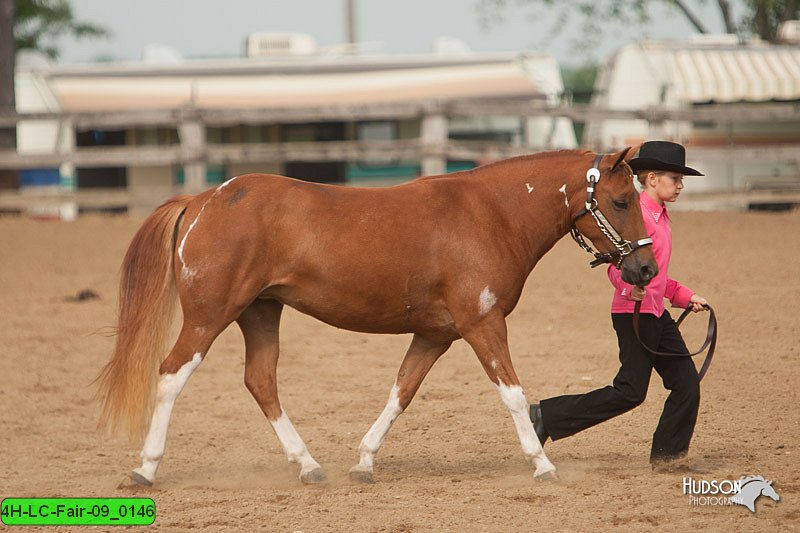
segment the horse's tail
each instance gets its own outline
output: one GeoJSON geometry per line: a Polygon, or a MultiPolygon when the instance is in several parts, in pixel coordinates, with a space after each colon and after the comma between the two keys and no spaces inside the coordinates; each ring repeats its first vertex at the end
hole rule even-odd
{"type": "Polygon", "coordinates": [[[145,221],[134,236],[125,256],[121,267],[115,349],[112,357],[98,377],[98,394],[103,404],[98,426],[115,431],[123,430],[131,439],[141,439],[147,429],[154,406],[158,367],[165,356],[166,341],[175,313],[177,294],[173,270],[177,226],[191,196],[185,195],[172,198],[156,209],[145,221]]]}

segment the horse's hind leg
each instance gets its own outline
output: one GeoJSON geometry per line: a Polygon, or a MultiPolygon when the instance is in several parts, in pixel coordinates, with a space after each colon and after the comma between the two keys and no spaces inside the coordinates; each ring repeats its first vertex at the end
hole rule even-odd
{"type": "Polygon", "coordinates": [[[509,410],[516,428],[524,456],[535,465],[534,477],[538,480],[549,480],[556,479],[555,468],[546,456],[531,423],[529,415],[529,405],[514,369],[507,342],[507,333],[505,319],[500,314],[487,316],[482,320],[463,332],[463,338],[471,345],[488,376],[497,387],[503,402],[509,410]]]}
{"type": "Polygon", "coordinates": [[[300,480],[305,483],[319,483],[327,480],[324,472],[308,451],[304,442],[280,405],[277,388],[276,370],[279,353],[279,324],[283,305],[275,300],[256,300],[242,313],[237,321],[244,335],[246,350],[245,384],[270,422],[290,462],[296,462],[301,465],[300,480]]]}
{"type": "Polygon", "coordinates": [[[160,365],[155,408],[152,417],[150,427],[141,452],[142,466],[132,471],[132,478],[135,483],[149,486],[154,482],[156,472],[164,453],[169,422],[174,404],[191,375],[198,366],[207,352],[217,333],[210,335],[207,330],[200,330],[184,323],[182,330],[169,355],[160,365]]]}
{"type": "Polygon", "coordinates": [[[449,347],[452,342],[438,342],[430,341],[415,334],[401,365],[394,385],[391,390],[389,399],[383,411],[362,440],[359,447],[360,461],[350,471],[350,480],[362,482],[372,482],[374,458],[381,446],[391,426],[398,416],[407,408],[425,377],[436,361],[449,347]]]}

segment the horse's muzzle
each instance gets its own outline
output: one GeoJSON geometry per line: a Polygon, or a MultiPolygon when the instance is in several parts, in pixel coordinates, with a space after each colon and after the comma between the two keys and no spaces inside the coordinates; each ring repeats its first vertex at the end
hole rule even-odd
{"type": "Polygon", "coordinates": [[[622,263],[621,268],[621,274],[622,280],[635,286],[644,287],[658,274],[658,267],[654,259],[638,260],[633,255],[625,258],[622,263]]]}

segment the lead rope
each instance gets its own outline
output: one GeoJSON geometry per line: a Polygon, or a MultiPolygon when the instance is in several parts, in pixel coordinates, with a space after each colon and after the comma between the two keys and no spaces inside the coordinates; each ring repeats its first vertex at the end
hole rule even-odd
{"type": "MultiPolygon", "coordinates": [[[[708,347],[708,352],[698,374],[698,379],[702,380],[709,368],[714,354],[717,340],[717,322],[714,310],[710,305],[703,305],[710,313],[708,323],[706,339],[700,349],[694,352],[684,354],[660,352],[651,349],[641,340],[639,332],[639,320],[641,305],[641,301],[636,301],[635,304],[633,318],[633,327],[636,338],[645,349],[650,353],[659,356],[682,357],[686,356],[690,357],[703,353],[708,347]]],[[[679,328],[681,324],[691,311],[691,307],[685,309],[676,322],[679,328]]]]}

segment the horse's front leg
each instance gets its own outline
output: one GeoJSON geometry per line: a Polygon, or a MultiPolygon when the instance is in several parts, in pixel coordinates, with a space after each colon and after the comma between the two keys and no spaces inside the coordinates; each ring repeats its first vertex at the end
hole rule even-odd
{"type": "Polygon", "coordinates": [[[534,477],[538,480],[552,480],[557,479],[554,465],[549,461],[535,432],[529,417],[529,404],[513,367],[507,342],[507,331],[504,317],[499,313],[491,313],[464,331],[462,335],[474,350],[488,376],[497,387],[503,402],[509,410],[516,428],[521,443],[523,454],[535,467],[534,477]]]}
{"type": "Polygon", "coordinates": [[[350,469],[350,480],[361,482],[372,482],[374,458],[381,446],[391,426],[399,415],[407,408],[425,377],[436,361],[449,347],[451,342],[440,342],[430,341],[415,334],[401,365],[394,385],[391,390],[389,399],[383,411],[362,440],[359,447],[360,458],[359,463],[350,469]]]}

